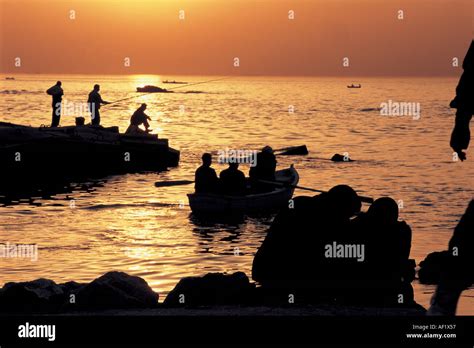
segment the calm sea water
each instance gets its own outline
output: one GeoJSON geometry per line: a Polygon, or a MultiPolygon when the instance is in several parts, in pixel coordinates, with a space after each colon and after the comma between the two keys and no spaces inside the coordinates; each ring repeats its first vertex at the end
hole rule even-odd
{"type": "MultiPolygon", "coordinates": [[[[170,291],[181,277],[212,272],[231,272],[242,270],[249,275],[253,256],[264,237],[271,218],[247,220],[233,224],[204,224],[191,217],[186,195],[193,186],[168,187],[156,189],[153,184],[157,180],[191,179],[203,152],[227,149],[257,149],[267,144],[276,148],[306,143],[310,151],[310,156],[279,158],[279,167],[285,167],[293,163],[300,173],[300,185],[326,190],[337,184],[346,183],[365,195],[376,197],[388,195],[403,203],[401,215],[413,228],[412,258],[420,262],[429,252],[445,249],[453,230],[474,192],[474,155],[465,163],[453,161],[449,138],[453,122],[453,110],[447,108],[458,80],[453,78],[362,78],[355,80],[332,78],[300,78],[240,77],[211,83],[177,88],[173,94],[151,94],[102,108],[102,121],[105,126],[119,125],[122,132],[127,126],[131,113],[143,102],[147,102],[152,127],[159,135],[170,139],[170,145],[181,150],[181,166],[162,173],[109,176],[104,184],[92,190],[57,195],[51,199],[1,207],[0,242],[21,243],[38,243],[39,260],[0,259],[0,283],[45,277],[60,281],[89,281],[107,271],[120,270],[143,277],[161,296],[170,291]],[[420,103],[421,116],[382,116],[377,108],[388,101],[420,103]],[[330,158],[336,152],[349,154],[357,163],[333,163],[319,158],[330,158]],[[361,89],[346,89],[351,82],[363,84],[361,89]],[[75,207],[71,207],[69,199],[74,199],[75,207]],[[184,93],[197,90],[204,93],[184,93]]],[[[69,76],[17,75],[15,80],[0,80],[1,121],[37,126],[50,123],[50,98],[44,92],[58,79],[62,80],[66,101],[84,103],[94,83],[101,83],[103,99],[110,101],[136,95],[135,88],[147,84],[160,85],[160,76],[69,76]]],[[[463,292],[459,314],[474,314],[474,290],[463,292]]],[[[415,284],[416,300],[426,307],[435,287],[415,284]]],[[[162,76],[192,83],[214,79],[209,77],[162,76]]],[[[62,125],[74,124],[74,116],[63,116],[62,125]]],[[[179,85],[165,85],[173,89],[179,85]]]]}

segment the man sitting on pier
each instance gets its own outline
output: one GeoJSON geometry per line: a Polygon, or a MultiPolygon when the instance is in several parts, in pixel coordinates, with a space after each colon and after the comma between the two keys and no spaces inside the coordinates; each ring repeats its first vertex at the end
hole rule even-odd
{"type": "Polygon", "coordinates": [[[227,195],[245,195],[246,191],[246,179],[244,173],[238,169],[240,163],[229,163],[229,167],[220,173],[220,183],[221,193],[227,195]]]}
{"type": "Polygon", "coordinates": [[[88,99],[89,111],[91,112],[92,124],[93,125],[99,126],[100,124],[100,113],[99,111],[101,104],[110,104],[110,102],[107,102],[102,99],[100,94],[99,93],[100,89],[100,85],[96,84],[95,84],[93,89],[94,90],[89,93],[88,99]]]}
{"type": "Polygon", "coordinates": [[[144,112],[147,108],[147,104],[143,103],[132,115],[130,120],[130,124],[126,132],[128,134],[146,134],[150,132],[151,132],[150,126],[147,120],[151,120],[151,118],[144,112]],[[145,131],[144,131],[138,127],[143,124],[145,127],[145,131]]]}
{"type": "Polygon", "coordinates": [[[218,178],[215,169],[211,168],[212,160],[212,155],[209,153],[204,153],[202,156],[202,165],[196,170],[195,175],[195,193],[212,193],[217,191],[218,182],[218,178]]]}

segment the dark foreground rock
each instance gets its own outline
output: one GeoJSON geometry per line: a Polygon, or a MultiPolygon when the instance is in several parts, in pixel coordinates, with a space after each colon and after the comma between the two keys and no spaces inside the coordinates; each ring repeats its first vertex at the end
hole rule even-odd
{"type": "Polygon", "coordinates": [[[144,279],[121,272],[109,272],[87,284],[82,284],[75,282],[70,282],[59,284],[47,279],[38,279],[30,282],[8,283],[0,290],[0,312],[8,312],[31,313],[38,312],[45,313],[66,312],[80,310],[130,309],[151,308],[158,306],[158,295],[148,285],[144,279]]]}
{"type": "Polygon", "coordinates": [[[209,273],[202,277],[188,277],[181,279],[174,289],[169,293],[164,302],[164,306],[177,307],[188,307],[218,305],[236,305],[251,304],[253,292],[255,285],[250,283],[248,277],[242,272],[237,272],[230,275],[219,273],[209,273]]]}
{"type": "Polygon", "coordinates": [[[109,272],[89,283],[79,289],[76,296],[76,303],[67,305],[72,309],[89,309],[126,308],[151,308],[157,306],[159,295],[152,290],[144,279],[136,276],[132,276],[122,272],[109,272]]]}
{"type": "Polygon", "coordinates": [[[151,309],[112,310],[73,312],[60,315],[75,316],[138,316],[177,317],[187,316],[192,317],[207,316],[216,316],[220,317],[229,316],[256,317],[309,316],[355,316],[359,317],[364,316],[424,316],[427,310],[420,306],[411,308],[406,308],[347,306],[320,304],[322,305],[290,306],[283,307],[275,306],[263,306],[259,305],[251,306],[239,306],[235,305],[195,307],[196,308],[182,307],[169,307],[161,306],[151,309]]]}
{"type": "MultiPolygon", "coordinates": [[[[424,260],[420,262],[420,268],[418,272],[418,275],[420,283],[434,285],[439,284],[443,274],[443,270],[444,270],[456,267],[456,271],[463,273],[462,276],[466,278],[466,282],[469,284],[474,284],[474,274],[469,274],[468,269],[469,271],[472,267],[465,263],[458,264],[454,256],[451,255],[450,251],[444,251],[429,253],[424,260]],[[462,270],[457,269],[463,265],[465,265],[465,275],[462,270]]],[[[451,276],[453,276],[454,271],[445,271],[451,276]]]]}
{"type": "Polygon", "coordinates": [[[420,262],[420,268],[418,272],[419,281],[423,284],[438,284],[441,278],[443,268],[449,261],[450,256],[448,251],[442,251],[440,252],[435,252],[428,254],[424,260],[420,262]]]}
{"type": "Polygon", "coordinates": [[[63,303],[65,294],[61,286],[50,280],[41,278],[36,280],[28,282],[11,283],[6,283],[2,289],[0,289],[0,310],[11,312],[44,312],[55,311],[59,309],[63,303]]]}
{"type": "Polygon", "coordinates": [[[44,313],[51,315],[78,315],[82,316],[103,315],[117,316],[124,315],[151,316],[207,316],[211,315],[224,316],[274,316],[297,315],[357,316],[424,315],[426,311],[423,307],[397,308],[355,305],[325,304],[304,304],[268,305],[262,299],[261,289],[255,287],[244,273],[238,272],[230,275],[219,273],[211,273],[204,276],[183,278],[170,293],[162,304],[158,304],[158,296],[142,278],[119,272],[109,272],[87,284],[72,282],[59,284],[47,279],[38,279],[30,282],[8,283],[0,290],[0,315],[44,313]]]}

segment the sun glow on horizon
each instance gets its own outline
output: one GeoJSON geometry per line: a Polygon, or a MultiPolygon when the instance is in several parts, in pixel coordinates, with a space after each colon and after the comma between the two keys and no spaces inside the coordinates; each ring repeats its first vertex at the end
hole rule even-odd
{"type": "Polygon", "coordinates": [[[161,75],[151,75],[147,74],[145,75],[130,75],[128,76],[129,80],[133,82],[136,87],[143,87],[147,85],[157,85],[162,83],[162,79],[161,75]]]}

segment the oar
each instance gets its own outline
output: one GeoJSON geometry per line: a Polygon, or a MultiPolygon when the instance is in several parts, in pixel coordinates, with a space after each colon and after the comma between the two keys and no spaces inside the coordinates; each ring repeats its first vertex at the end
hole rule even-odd
{"type": "Polygon", "coordinates": [[[284,155],[282,156],[288,155],[286,156],[293,155],[306,155],[309,153],[306,145],[302,145],[298,146],[295,146],[278,149],[274,150],[274,152],[281,152],[275,155],[284,155]]]}
{"type": "MultiPolygon", "coordinates": [[[[323,193],[327,193],[327,191],[320,190],[301,186],[284,183],[283,182],[264,180],[257,180],[260,182],[277,186],[282,186],[291,187],[303,190],[314,192],[323,193]]],[[[359,196],[360,200],[365,203],[373,203],[374,199],[370,197],[363,196],[359,196]]]]}
{"type": "Polygon", "coordinates": [[[194,183],[194,181],[188,180],[179,180],[175,181],[169,181],[155,182],[155,187],[166,187],[173,186],[186,185],[194,183]]]}
{"type": "MultiPolygon", "coordinates": [[[[306,145],[302,145],[298,146],[295,146],[279,149],[274,150],[274,151],[275,156],[279,156],[302,155],[306,155],[309,153],[307,149],[306,145]],[[275,152],[284,151],[281,153],[275,153],[275,152]]],[[[250,155],[249,157],[243,157],[239,159],[241,160],[249,160],[251,159],[250,155]]],[[[222,163],[226,163],[230,160],[227,157],[226,159],[222,161],[222,163]]],[[[214,151],[213,154],[217,154],[217,151],[214,151]]]]}

